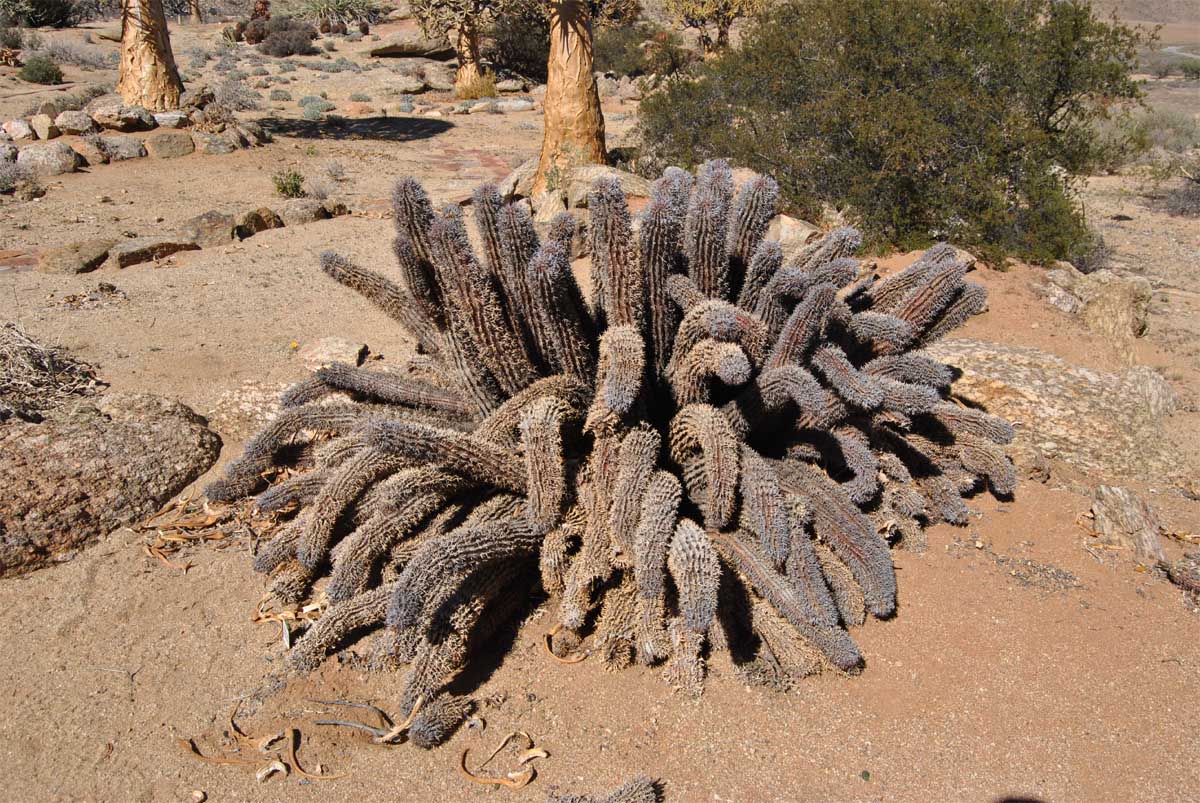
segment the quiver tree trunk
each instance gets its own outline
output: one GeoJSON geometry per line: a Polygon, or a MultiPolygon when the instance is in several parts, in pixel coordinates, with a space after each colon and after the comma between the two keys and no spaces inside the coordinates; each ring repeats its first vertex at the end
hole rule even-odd
{"type": "Polygon", "coordinates": [[[200,0],[189,0],[190,22],[197,25],[203,23],[203,19],[200,0]]]}
{"type": "Polygon", "coordinates": [[[121,53],[119,71],[118,92],[127,104],[142,106],[151,111],[161,111],[178,108],[180,95],[183,89],[173,57],[163,7],[161,0],[124,0],[123,7],[121,53]]]}
{"type": "Polygon", "coordinates": [[[474,24],[469,23],[450,33],[451,39],[454,43],[457,55],[458,67],[455,79],[455,90],[460,93],[466,88],[474,84],[481,77],[480,60],[480,44],[478,30],[474,24]]]}
{"type": "Polygon", "coordinates": [[[548,176],[581,163],[606,163],[606,154],[603,118],[593,68],[592,17],[587,3],[579,0],[562,0],[551,4],[550,31],[551,47],[549,56],[547,89],[544,104],[544,140],[534,187],[535,194],[546,190],[548,176]]]}

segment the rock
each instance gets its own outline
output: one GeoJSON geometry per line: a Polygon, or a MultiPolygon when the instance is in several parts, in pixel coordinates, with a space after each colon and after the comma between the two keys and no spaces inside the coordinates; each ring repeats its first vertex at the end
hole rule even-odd
{"type": "Polygon", "coordinates": [[[101,266],[107,258],[110,250],[117,241],[110,239],[95,239],[70,244],[65,246],[44,250],[39,255],[37,269],[41,273],[62,274],[77,274],[89,272],[101,266]]]}
{"type": "Polygon", "coordinates": [[[625,77],[620,82],[617,95],[620,100],[625,102],[634,101],[642,99],[644,93],[641,82],[625,77]]]}
{"type": "Polygon", "coordinates": [[[493,104],[496,110],[503,113],[510,113],[527,111],[531,111],[535,108],[533,101],[524,99],[507,99],[498,101],[493,104]]]}
{"type": "Polygon", "coordinates": [[[536,101],[544,100],[546,92],[546,84],[538,84],[530,89],[528,94],[536,101]]]}
{"type": "Polygon", "coordinates": [[[75,171],[80,161],[80,156],[65,142],[60,140],[43,143],[37,143],[25,146],[19,151],[16,162],[35,175],[42,176],[58,175],[75,171]]]}
{"type": "Polygon", "coordinates": [[[222,135],[205,132],[193,131],[191,134],[196,150],[205,154],[215,155],[233,153],[237,148],[234,143],[222,135]]]}
{"type": "Polygon", "coordinates": [[[271,209],[264,207],[244,213],[237,218],[235,224],[235,236],[239,239],[245,239],[265,230],[283,227],[285,222],[271,209]]]}
{"type": "Polygon", "coordinates": [[[187,111],[170,111],[153,113],[153,117],[157,126],[161,128],[174,129],[178,129],[190,125],[190,119],[187,111]]]}
{"type": "Polygon", "coordinates": [[[1200,551],[1191,551],[1175,561],[1168,568],[1168,576],[1172,583],[1194,596],[1193,600],[1196,604],[1200,604],[1200,551]]]}
{"type": "Polygon", "coordinates": [[[180,96],[180,111],[187,114],[195,110],[202,110],[210,104],[215,101],[215,92],[206,84],[200,83],[187,88],[180,96]]]}
{"type": "Polygon", "coordinates": [[[424,66],[423,71],[424,79],[430,89],[441,92],[453,91],[455,83],[456,66],[450,64],[431,62],[424,66]]]}
{"type": "Polygon", "coordinates": [[[368,52],[371,57],[421,57],[440,60],[455,59],[455,51],[447,39],[443,38],[436,40],[427,38],[418,30],[407,30],[392,35],[380,43],[373,46],[368,52]]]}
{"type": "Polygon", "coordinates": [[[505,93],[517,93],[524,92],[526,88],[525,82],[519,79],[511,78],[495,82],[495,87],[498,92],[505,93]]]}
{"type": "Polygon", "coordinates": [[[69,554],[111,531],[146,518],[202,474],[216,461],[222,442],[205,424],[205,420],[181,403],[157,396],[109,393],[91,403],[70,406],[39,424],[12,423],[0,426],[0,510],[0,576],[27,572],[67,558],[69,554]]]}
{"type": "Polygon", "coordinates": [[[2,129],[9,138],[14,141],[32,141],[36,139],[36,135],[30,124],[24,120],[10,120],[3,124],[2,129]]]}
{"type": "Polygon", "coordinates": [[[147,157],[147,151],[141,140],[131,136],[117,134],[119,135],[100,135],[100,146],[111,162],[116,162],[138,158],[147,157]]]}
{"type": "Polygon", "coordinates": [[[572,168],[565,184],[567,205],[571,208],[587,208],[587,197],[593,183],[600,178],[612,177],[618,180],[627,198],[650,197],[650,182],[640,176],[608,166],[588,164],[572,168]]]}
{"type": "Polygon", "coordinates": [[[185,221],[179,232],[181,238],[191,241],[201,248],[215,247],[230,243],[235,237],[236,222],[233,215],[211,210],[185,221]]]}
{"type": "Polygon", "coordinates": [[[497,185],[501,195],[507,198],[516,197],[528,197],[531,193],[539,160],[535,157],[526,161],[516,168],[497,185]]]}
{"type": "Polygon", "coordinates": [[[309,370],[314,370],[335,362],[345,363],[354,366],[360,365],[368,353],[368,348],[366,344],[358,343],[339,337],[327,337],[306,343],[298,349],[297,354],[309,370]]]}
{"type": "Polygon", "coordinates": [[[481,99],[462,104],[464,112],[470,114],[493,113],[499,113],[498,103],[494,101],[481,99]]]}
{"type": "Polygon", "coordinates": [[[250,147],[249,140],[239,127],[233,126],[227,128],[219,135],[236,150],[250,147]]]}
{"type": "Polygon", "coordinates": [[[59,109],[56,103],[52,100],[47,100],[40,103],[36,113],[46,115],[52,118],[56,117],[59,112],[59,109]]]}
{"type": "Polygon", "coordinates": [[[350,102],[345,108],[345,115],[357,117],[373,115],[377,113],[375,109],[371,104],[364,102],[350,102]]]}
{"type": "Polygon", "coordinates": [[[122,241],[110,249],[106,266],[120,268],[164,258],[180,251],[199,250],[199,245],[178,235],[160,235],[143,237],[122,241]]]}
{"type": "Polygon", "coordinates": [[[1152,369],[1141,366],[1116,375],[1078,367],[1037,349],[964,340],[945,340],[928,347],[930,355],[959,369],[963,374],[953,382],[953,392],[966,402],[1008,419],[1017,428],[1017,444],[1034,445],[1048,458],[1060,460],[1105,479],[1124,477],[1145,478],[1160,482],[1187,473],[1178,450],[1166,438],[1161,421],[1175,410],[1175,397],[1167,381],[1152,369]]]}
{"type": "Polygon", "coordinates": [[[191,135],[184,131],[165,129],[161,129],[148,136],[145,141],[145,147],[150,156],[163,159],[176,158],[188,155],[194,152],[195,146],[191,135]]]}
{"type": "Polygon", "coordinates": [[[79,155],[85,165],[94,166],[109,163],[109,158],[106,152],[98,145],[99,137],[88,136],[71,142],[72,149],[79,155]]]}
{"type": "Polygon", "coordinates": [[[48,140],[53,139],[61,135],[61,130],[57,127],[53,118],[45,114],[37,114],[30,118],[29,124],[37,136],[41,140],[48,140]]]}
{"type": "Polygon", "coordinates": [[[1165,561],[1166,557],[1159,540],[1161,525],[1153,510],[1130,490],[1123,487],[1101,485],[1096,489],[1091,510],[1096,534],[1104,544],[1132,548],[1139,561],[1150,566],[1155,566],[1165,561]]]}
{"type": "Polygon", "coordinates": [[[545,191],[536,195],[531,198],[534,211],[534,221],[540,223],[548,223],[559,213],[567,211],[567,207],[560,192],[554,191],[545,191]]]}
{"type": "Polygon", "coordinates": [[[820,233],[818,227],[806,221],[780,214],[775,216],[770,223],[765,238],[779,242],[784,255],[785,264],[794,258],[805,246],[812,239],[820,233]]]}
{"type": "Polygon", "coordinates": [[[277,415],[281,408],[280,398],[290,383],[265,384],[256,380],[248,380],[239,387],[223,393],[207,416],[210,426],[228,440],[245,440],[259,431],[277,415]]]}
{"type": "Polygon", "coordinates": [[[337,199],[329,198],[322,201],[322,206],[329,217],[337,217],[349,214],[349,207],[343,202],[337,199]]]}
{"type": "Polygon", "coordinates": [[[596,73],[596,82],[598,93],[601,98],[617,96],[620,86],[618,81],[601,73],[596,73]]]}
{"type": "Polygon", "coordinates": [[[124,132],[154,129],[156,124],[153,115],[142,106],[126,106],[119,95],[111,94],[98,97],[88,104],[84,109],[95,121],[102,128],[124,132]]]}
{"type": "Polygon", "coordinates": [[[79,135],[91,133],[98,130],[97,124],[86,112],[79,110],[62,111],[55,119],[54,123],[60,131],[66,134],[79,135]]]}
{"type": "Polygon", "coordinates": [[[252,121],[240,121],[235,125],[238,131],[251,147],[256,147],[268,143],[272,141],[272,137],[259,123],[252,121]]]}
{"type": "Polygon", "coordinates": [[[390,86],[399,94],[418,94],[428,90],[428,85],[424,79],[416,76],[410,76],[402,75],[397,77],[390,82],[390,86]]]}
{"type": "Polygon", "coordinates": [[[324,203],[320,200],[304,198],[288,199],[280,204],[277,210],[278,215],[286,226],[301,225],[329,218],[330,214],[325,208],[324,203]]]}
{"type": "Polygon", "coordinates": [[[1122,277],[1107,269],[1084,275],[1068,263],[1060,262],[1047,275],[1049,284],[1043,289],[1051,304],[1071,314],[1077,314],[1086,327],[1102,335],[1132,363],[1132,340],[1145,334],[1147,330],[1150,304],[1153,290],[1149,281],[1142,277],[1122,277]]]}
{"type": "Polygon", "coordinates": [[[120,43],[122,38],[122,25],[118,23],[99,30],[95,34],[98,38],[114,42],[120,43]]]}

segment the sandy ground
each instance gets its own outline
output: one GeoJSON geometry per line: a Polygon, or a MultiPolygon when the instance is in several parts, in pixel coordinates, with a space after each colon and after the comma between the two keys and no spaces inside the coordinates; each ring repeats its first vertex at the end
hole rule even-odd
{"type": "MultiPolygon", "coordinates": [[[[699,703],[674,695],[652,669],[608,672],[595,660],[567,666],[550,661],[541,646],[543,610],[535,606],[502,661],[493,656],[475,675],[483,733],[462,730],[444,748],[383,747],[354,732],[312,724],[330,711],[312,699],[369,701],[391,711],[399,677],[363,673],[335,660],[276,695],[239,726],[256,737],[298,727],[302,766],[348,776],[329,782],[277,777],[259,785],[252,767],[205,765],[178,745],[190,737],[208,754],[228,749],[229,713],[278,666],[284,652],[278,628],[250,622],[265,582],[251,571],[247,542],[187,551],[188,572],[174,570],[143,553],[144,534],[120,530],[60,566],[1,582],[0,741],[8,801],[187,801],[199,789],[212,801],[541,801],[549,791],[596,792],[639,772],[663,779],[669,801],[923,800],[1197,800],[1200,790],[1195,704],[1200,688],[1200,615],[1176,588],[1120,558],[1093,550],[1076,519],[1090,506],[1067,467],[1056,466],[1050,484],[1024,483],[1012,503],[976,498],[971,526],[933,528],[926,553],[895,553],[901,586],[899,615],[854,632],[868,662],[860,677],[819,676],[788,695],[747,686],[720,660],[699,703]],[[549,753],[532,785],[519,791],[472,786],[456,772],[464,748],[476,763],[512,730],[525,730],[549,753]]],[[[330,246],[386,271],[390,223],[380,219],[389,183],[406,172],[421,176],[436,198],[449,199],[535,155],[542,121],[533,113],[360,123],[351,136],[297,128],[266,148],[224,156],[126,162],[56,179],[40,202],[0,202],[0,319],[16,320],[39,338],[64,343],[118,389],[162,393],[208,413],[222,394],[248,380],[284,383],[304,372],[291,344],[336,335],[365,343],[387,362],[403,360],[410,346],[387,319],[320,275],[314,255],[330,246]],[[263,233],[237,245],[179,255],[160,263],[78,276],[47,276],[18,267],[38,248],[124,230],[152,234],[212,207],[234,212],[273,202],[270,174],[286,165],[315,175],[331,159],[348,173],[338,191],[357,212],[351,217],[263,233]],[[100,281],[117,284],[128,300],[96,310],[68,310],[58,302],[100,281]]],[[[1186,403],[1166,424],[1187,464],[1199,459],[1200,229],[1138,200],[1127,180],[1093,179],[1085,194],[1124,270],[1148,276],[1156,287],[1150,334],[1135,346],[1136,361],[1162,369],[1186,403]]],[[[1121,368],[1121,357],[1033,292],[1041,270],[1018,265],[1007,273],[981,273],[991,293],[989,312],[970,322],[961,335],[1041,348],[1098,371],[1121,368]]],[[[1165,487],[1142,483],[1171,530],[1200,532],[1200,505],[1165,487]]],[[[617,136],[628,123],[627,107],[606,108],[617,136]]],[[[240,444],[228,437],[222,459],[238,454],[240,444]]],[[[385,81],[378,70],[357,80],[385,81]]]]}

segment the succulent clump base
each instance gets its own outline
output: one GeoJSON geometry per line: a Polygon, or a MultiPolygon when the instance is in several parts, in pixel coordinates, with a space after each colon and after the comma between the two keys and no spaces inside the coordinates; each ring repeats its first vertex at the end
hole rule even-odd
{"type": "Polygon", "coordinates": [[[393,190],[396,272],[390,279],[327,251],[320,260],[325,274],[366,297],[403,327],[436,364],[438,381],[342,365],[327,366],[286,391],[283,411],[206,492],[215,501],[256,496],[259,509],[298,511],[254,559],[279,601],[299,602],[321,584],[331,604],[288,654],[292,669],[310,670],[351,639],[375,631],[368,660],[382,667],[408,666],[399,705],[409,740],[426,747],[445,740],[465,717],[468,703],[451,686],[476,650],[505,642],[496,635],[544,591],[553,612],[551,651],[568,660],[585,647],[612,666],[659,665],[670,684],[699,694],[710,656],[723,651],[749,674],[783,686],[823,668],[855,672],[864,660],[847,627],[895,613],[897,593],[891,546],[922,543],[922,528],[937,521],[966,523],[964,496],[988,486],[1001,496],[1013,492],[1016,475],[1001,447],[1014,435],[1009,423],[949,400],[950,370],[921,349],[985,308],[985,289],[964,279],[969,268],[947,244],[933,247],[908,269],[882,280],[853,258],[862,238],[850,227],[831,232],[785,263],[779,243],[763,239],[779,198],[774,180],[757,176],[736,189],[729,166],[717,160],[692,173],[669,168],[636,220],[616,180],[597,181],[588,198],[591,293],[584,294],[570,269],[577,220],[565,213],[540,238],[526,210],[486,184],[475,192],[472,213],[482,253],[474,251],[460,206],[436,210],[417,181],[402,179],[393,190]]]}

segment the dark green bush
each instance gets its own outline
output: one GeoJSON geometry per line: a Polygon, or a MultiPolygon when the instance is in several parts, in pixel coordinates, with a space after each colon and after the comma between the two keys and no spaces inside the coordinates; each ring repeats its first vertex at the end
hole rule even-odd
{"type": "Polygon", "coordinates": [[[28,5],[29,10],[22,15],[27,26],[35,28],[40,27],[64,28],[73,26],[83,21],[88,17],[87,6],[74,0],[36,0],[28,5]]]}
{"type": "Polygon", "coordinates": [[[498,15],[488,32],[486,39],[485,57],[495,66],[540,82],[545,82],[547,77],[547,57],[549,50],[549,21],[536,0],[525,0],[515,3],[502,14],[498,15]]]}
{"type": "Polygon", "coordinates": [[[304,176],[295,169],[290,168],[274,174],[272,180],[277,194],[286,198],[298,198],[306,196],[303,188],[304,182],[304,176]]]}
{"type": "Polygon", "coordinates": [[[314,55],[318,50],[311,44],[316,35],[315,29],[303,23],[297,23],[295,27],[270,32],[258,46],[258,50],[265,55],[280,57],[287,57],[295,55],[314,55]]]}
{"type": "Polygon", "coordinates": [[[640,76],[646,71],[646,58],[642,45],[653,35],[645,27],[635,24],[604,27],[594,32],[593,51],[595,69],[602,72],[607,72],[622,76],[640,76]]]}
{"type": "Polygon", "coordinates": [[[1181,72],[1184,78],[1188,80],[1193,80],[1200,79],[1200,59],[1197,59],[1185,62],[1180,65],[1181,72]]]}
{"type": "Polygon", "coordinates": [[[1103,156],[1095,122],[1113,104],[1138,100],[1141,90],[1130,77],[1138,47],[1150,38],[1140,31],[1097,19],[1086,0],[998,0],[978,4],[951,0],[792,0],[764,14],[747,32],[740,46],[699,68],[696,78],[676,78],[640,106],[644,165],[692,164],[721,155],[776,177],[792,210],[817,217],[828,204],[858,222],[877,245],[918,246],[943,238],[979,248],[991,258],[1010,252],[1039,262],[1063,258],[1088,234],[1072,192],[1073,177],[1091,169],[1103,156]]]}
{"type": "Polygon", "coordinates": [[[685,69],[698,60],[699,56],[695,51],[686,47],[678,34],[668,29],[664,29],[655,33],[645,46],[645,69],[647,73],[662,76],[671,76],[685,69]]]}
{"type": "Polygon", "coordinates": [[[63,83],[63,73],[57,64],[49,58],[42,56],[31,56],[17,74],[20,79],[30,83],[51,85],[63,83]]]}

